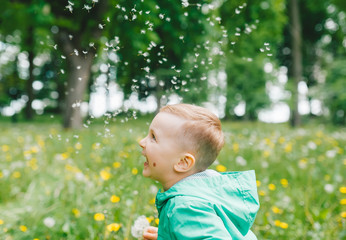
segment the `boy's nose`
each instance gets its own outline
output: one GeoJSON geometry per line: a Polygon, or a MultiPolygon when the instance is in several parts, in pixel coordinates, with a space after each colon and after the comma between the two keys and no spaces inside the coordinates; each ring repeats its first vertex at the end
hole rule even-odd
{"type": "Polygon", "coordinates": [[[139,141],[139,145],[143,148],[145,147],[145,141],[146,137],[144,138],[143,139],[139,141]]]}

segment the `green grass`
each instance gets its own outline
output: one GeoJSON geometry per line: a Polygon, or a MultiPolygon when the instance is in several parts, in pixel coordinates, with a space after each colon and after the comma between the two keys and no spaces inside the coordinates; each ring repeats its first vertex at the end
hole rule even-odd
{"type": "MultiPolygon", "coordinates": [[[[0,126],[0,239],[131,239],[131,225],[138,216],[144,215],[152,220],[151,224],[157,227],[157,214],[153,200],[159,185],[151,180],[142,177],[141,172],[144,160],[136,140],[146,135],[149,118],[124,122],[120,120],[94,124],[80,131],[64,131],[58,123],[46,121],[39,123],[23,123],[13,124],[3,121],[0,126]],[[107,231],[107,226],[113,223],[119,224],[120,228],[115,231],[107,231]],[[103,213],[104,220],[96,221],[94,216],[98,213],[103,213]],[[49,227],[49,220],[55,224],[49,227]]],[[[211,168],[230,171],[256,169],[261,206],[254,225],[253,230],[259,239],[345,239],[345,198],[346,139],[346,129],[315,125],[297,129],[291,129],[284,124],[276,125],[253,123],[223,123],[226,136],[226,144],[217,161],[211,168]]]]}

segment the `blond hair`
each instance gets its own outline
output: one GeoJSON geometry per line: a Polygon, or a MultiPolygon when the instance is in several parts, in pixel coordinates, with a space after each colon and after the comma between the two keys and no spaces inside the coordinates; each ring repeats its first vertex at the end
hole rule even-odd
{"type": "Polygon", "coordinates": [[[178,141],[189,151],[196,157],[196,171],[202,171],[209,167],[215,160],[224,144],[224,136],[221,127],[221,123],[217,116],[205,108],[188,104],[176,104],[174,105],[168,105],[160,109],[160,112],[164,112],[172,114],[187,120],[183,125],[182,130],[178,135],[178,141]]]}

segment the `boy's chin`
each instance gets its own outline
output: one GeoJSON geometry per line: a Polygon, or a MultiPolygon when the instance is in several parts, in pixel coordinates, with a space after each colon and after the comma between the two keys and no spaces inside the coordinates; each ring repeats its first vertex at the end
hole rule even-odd
{"type": "Polygon", "coordinates": [[[149,172],[147,171],[149,170],[143,169],[142,174],[144,177],[149,178],[151,177],[149,172]]]}

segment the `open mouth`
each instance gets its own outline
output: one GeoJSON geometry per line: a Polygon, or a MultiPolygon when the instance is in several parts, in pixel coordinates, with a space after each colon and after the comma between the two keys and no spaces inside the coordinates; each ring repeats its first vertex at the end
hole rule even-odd
{"type": "Polygon", "coordinates": [[[144,153],[143,151],[142,154],[145,158],[146,160],[144,163],[145,168],[147,166],[149,166],[149,162],[145,154],[144,153]]]}

